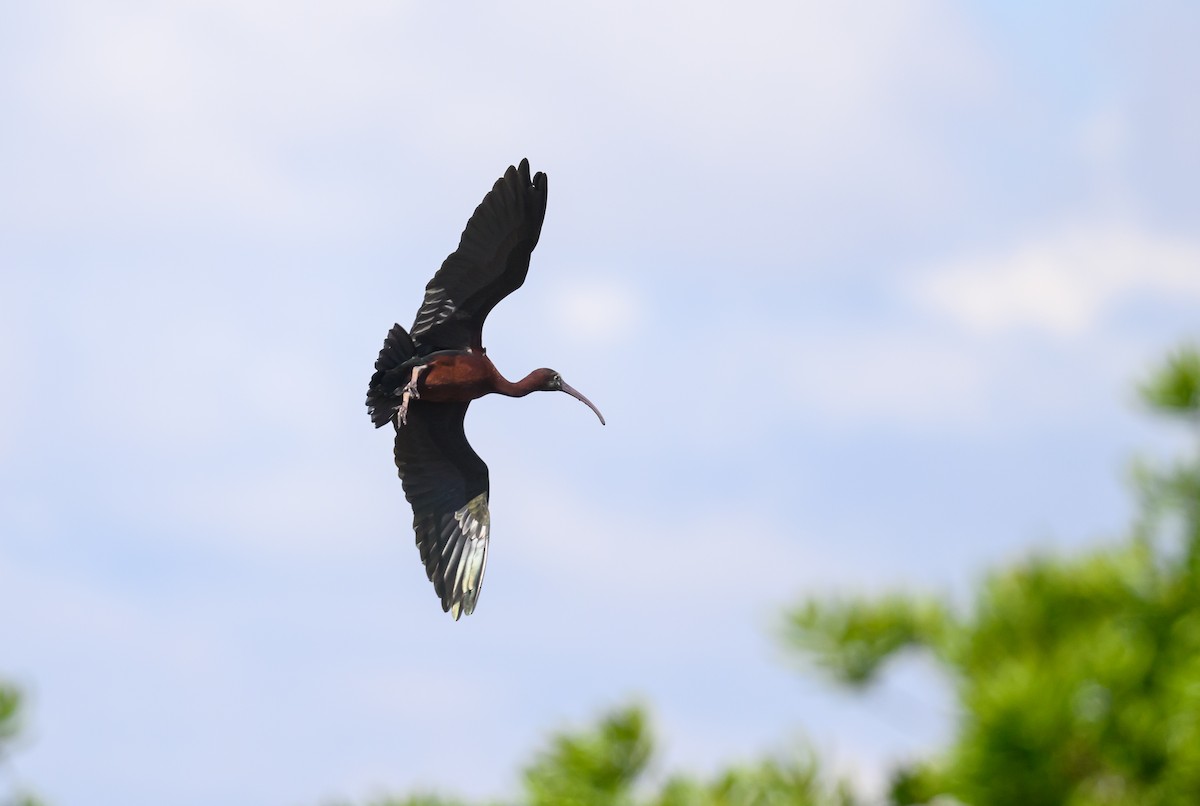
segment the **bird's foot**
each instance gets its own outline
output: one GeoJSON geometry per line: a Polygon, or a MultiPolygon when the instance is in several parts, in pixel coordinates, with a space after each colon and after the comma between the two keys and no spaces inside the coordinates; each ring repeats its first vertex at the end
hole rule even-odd
{"type": "Polygon", "coordinates": [[[398,412],[399,423],[403,425],[407,423],[407,416],[409,403],[413,399],[420,399],[418,387],[419,374],[427,368],[424,364],[413,368],[409,382],[402,388],[402,398],[401,405],[398,412]]]}

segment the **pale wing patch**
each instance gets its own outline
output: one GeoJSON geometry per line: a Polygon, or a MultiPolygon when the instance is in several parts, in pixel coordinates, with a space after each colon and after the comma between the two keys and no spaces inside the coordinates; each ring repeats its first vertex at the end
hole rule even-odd
{"type": "Polygon", "coordinates": [[[426,332],[435,326],[447,320],[454,312],[456,308],[456,302],[445,295],[445,289],[433,287],[427,289],[426,298],[418,313],[411,332],[415,334],[426,332]]]}
{"type": "Polygon", "coordinates": [[[488,542],[490,531],[490,515],[487,503],[487,494],[483,492],[453,514],[463,539],[460,557],[450,593],[452,604],[450,610],[452,617],[456,620],[462,615],[470,615],[474,610],[479,594],[486,565],[488,542]]]}

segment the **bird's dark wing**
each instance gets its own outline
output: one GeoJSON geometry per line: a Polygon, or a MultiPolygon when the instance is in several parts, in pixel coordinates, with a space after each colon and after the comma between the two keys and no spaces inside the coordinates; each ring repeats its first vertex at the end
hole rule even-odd
{"type": "Polygon", "coordinates": [[[410,332],[422,355],[437,350],[482,349],[481,334],[484,320],[497,303],[522,285],[527,275],[531,253],[538,241],[547,205],[547,178],[541,171],[531,178],[528,160],[523,159],[518,167],[510,166],[475,210],[462,234],[457,250],[448,257],[426,287],[426,295],[410,332]]]}
{"type": "Polygon", "coordinates": [[[406,497],[413,509],[416,539],[427,574],[441,600],[443,609],[456,618],[474,612],[486,564],[490,522],[488,507],[488,468],[467,442],[463,425],[469,403],[428,403],[413,399],[409,405],[406,424],[398,426],[395,444],[395,459],[406,497]]]}

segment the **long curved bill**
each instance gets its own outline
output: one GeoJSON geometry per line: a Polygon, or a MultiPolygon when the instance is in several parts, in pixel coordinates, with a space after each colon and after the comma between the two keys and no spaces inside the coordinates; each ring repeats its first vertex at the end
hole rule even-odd
{"type": "Polygon", "coordinates": [[[563,382],[560,390],[566,393],[587,405],[598,417],[603,426],[606,424],[604,417],[594,404],[574,388],[563,382]]]}

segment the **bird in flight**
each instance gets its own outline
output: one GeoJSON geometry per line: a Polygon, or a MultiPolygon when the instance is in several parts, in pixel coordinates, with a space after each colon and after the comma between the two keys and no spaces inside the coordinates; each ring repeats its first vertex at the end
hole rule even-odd
{"type": "Polygon", "coordinates": [[[537,369],[515,384],[502,377],[481,346],[484,320],[495,305],[523,284],[542,226],[547,204],[547,178],[541,171],[531,177],[528,159],[509,167],[475,210],[464,229],[457,250],[448,256],[426,287],[424,299],[410,332],[396,323],[387,335],[370,382],[365,403],[377,429],[390,421],[395,429],[394,457],[406,497],[413,509],[416,540],[427,574],[445,610],[456,620],[475,610],[485,569],[490,529],[488,467],[467,442],[463,424],[469,402],[492,392],[518,398],[536,391],[562,391],[585,403],[605,423],[599,410],[552,369],[537,369]]]}

